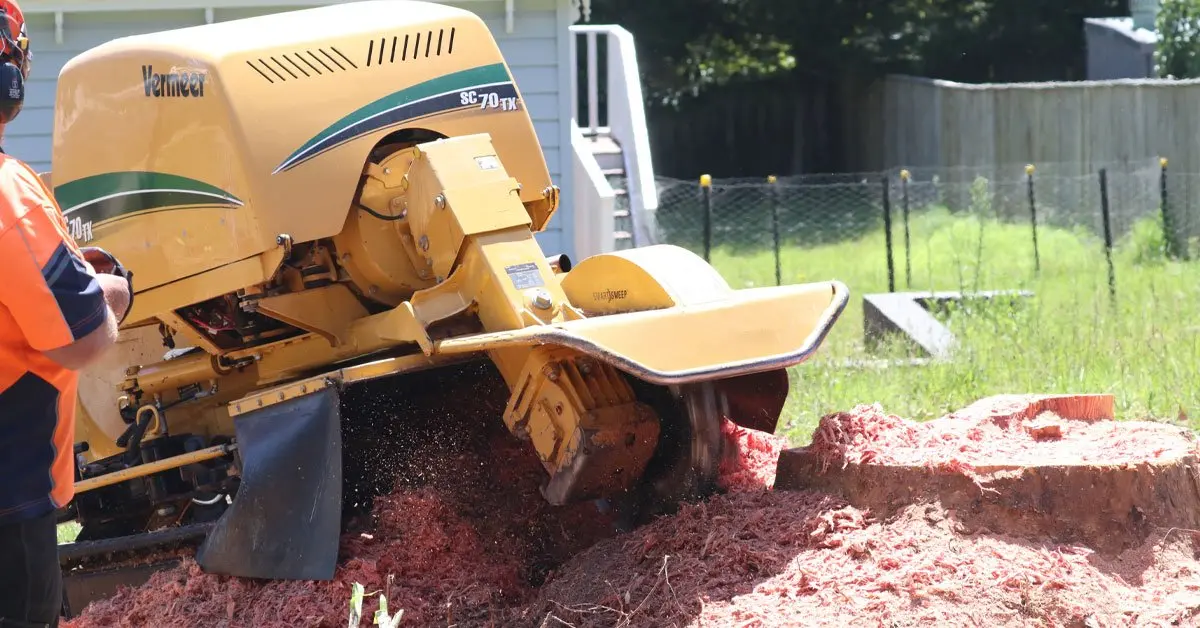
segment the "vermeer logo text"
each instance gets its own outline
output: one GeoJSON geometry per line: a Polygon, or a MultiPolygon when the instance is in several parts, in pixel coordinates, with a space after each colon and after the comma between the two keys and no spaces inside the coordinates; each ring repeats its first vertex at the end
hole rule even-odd
{"type": "Polygon", "coordinates": [[[207,76],[206,72],[182,71],[175,71],[164,73],[155,73],[152,65],[142,65],[142,74],[146,97],[204,97],[207,76]]]}

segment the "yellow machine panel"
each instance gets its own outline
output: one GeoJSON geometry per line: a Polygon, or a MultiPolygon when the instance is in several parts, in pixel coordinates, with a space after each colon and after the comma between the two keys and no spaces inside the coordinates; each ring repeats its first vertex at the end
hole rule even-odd
{"type": "Polygon", "coordinates": [[[129,322],[155,317],[157,308],[173,309],[244,287],[246,280],[265,281],[277,270],[280,234],[302,243],[341,233],[365,163],[380,140],[405,129],[422,139],[488,132],[506,169],[522,184],[520,196],[535,217],[534,231],[544,228],[553,210],[551,182],[531,121],[507,65],[485,24],[474,13],[438,4],[414,2],[356,2],[334,7],[285,13],[113,40],[75,57],[63,69],[59,78],[52,167],[56,193],[78,241],[107,249],[138,273],[139,300],[129,322]],[[238,271],[197,279],[196,274],[253,259],[238,271]],[[180,281],[165,294],[156,289],[180,281]]]}

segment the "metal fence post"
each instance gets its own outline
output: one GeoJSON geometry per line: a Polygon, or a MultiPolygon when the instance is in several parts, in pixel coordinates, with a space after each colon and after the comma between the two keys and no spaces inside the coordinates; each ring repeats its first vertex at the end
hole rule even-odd
{"type": "Polygon", "coordinates": [[[703,257],[706,262],[711,262],[712,230],[712,195],[711,191],[712,181],[711,175],[705,174],[700,176],[700,183],[702,191],[704,213],[703,218],[703,257]]]}
{"type": "Polygon", "coordinates": [[[909,218],[909,202],[908,183],[910,176],[910,172],[906,169],[900,171],[902,196],[902,216],[904,231],[905,263],[906,286],[907,290],[912,288],[911,277],[911,262],[910,241],[909,218]]]}
{"type": "Polygon", "coordinates": [[[1160,206],[1164,243],[1164,254],[1169,259],[1175,259],[1178,255],[1175,244],[1176,231],[1174,227],[1168,202],[1168,184],[1167,177],[1168,159],[1163,156],[1160,160],[1160,193],[1161,197],[1160,206]]]}
{"type": "Polygon", "coordinates": [[[771,174],[768,178],[769,191],[771,200],[773,247],[775,267],[775,277],[777,286],[782,286],[781,257],[780,210],[780,196],[777,185],[777,177],[771,174]]]}
{"type": "Polygon", "coordinates": [[[1040,259],[1038,243],[1038,229],[1037,212],[1035,198],[1034,175],[1036,167],[1032,164],[1027,164],[1025,170],[1027,180],[1028,196],[1031,221],[1033,250],[1035,266],[1035,274],[1040,274],[1040,259]]]}
{"type": "Polygon", "coordinates": [[[1106,260],[1108,268],[1108,278],[1110,297],[1115,300],[1116,293],[1115,278],[1115,271],[1112,257],[1113,239],[1111,227],[1108,191],[1107,172],[1106,168],[1100,168],[1099,177],[1101,200],[1101,209],[1103,225],[1106,260]]]}
{"type": "Polygon", "coordinates": [[[888,289],[889,292],[895,292],[895,284],[891,217],[891,213],[889,193],[889,182],[886,172],[881,178],[883,198],[882,199],[887,261],[888,289]]]}

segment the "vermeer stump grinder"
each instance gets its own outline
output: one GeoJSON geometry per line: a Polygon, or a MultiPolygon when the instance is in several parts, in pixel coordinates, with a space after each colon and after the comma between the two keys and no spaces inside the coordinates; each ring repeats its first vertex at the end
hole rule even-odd
{"type": "Polygon", "coordinates": [[[706,261],[679,246],[657,245],[595,255],[577,263],[543,251],[534,235],[548,226],[560,201],[520,91],[485,22],[469,11],[431,3],[377,0],[302,10],[113,40],[71,59],[58,81],[50,182],[79,245],[103,247],[134,272],[136,295],[116,348],[80,378],[76,437],[77,497],[60,515],[81,525],[76,542],[60,546],[70,615],[89,600],[147,576],[146,554],[184,547],[207,572],[263,579],[331,579],[350,502],[360,505],[386,439],[473,397],[485,377],[502,383],[508,404],[479,422],[498,420],[536,452],[545,470],[542,495],[552,505],[591,500],[610,505],[632,523],[712,492],[722,452],[721,418],[772,433],[789,391],[788,369],[816,351],[848,301],[847,289],[837,281],[734,291],[706,261]],[[433,416],[414,411],[371,424],[367,404],[436,399],[433,416]]]}

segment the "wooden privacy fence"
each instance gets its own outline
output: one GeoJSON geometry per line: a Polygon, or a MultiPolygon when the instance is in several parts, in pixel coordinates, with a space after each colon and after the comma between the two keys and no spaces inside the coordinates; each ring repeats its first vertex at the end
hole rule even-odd
{"type": "Polygon", "coordinates": [[[893,168],[986,168],[996,164],[1069,163],[1078,167],[1077,176],[1094,175],[1101,165],[1168,158],[1177,172],[1200,172],[1200,81],[1132,80],[994,84],[972,84],[892,74],[881,79],[847,76],[831,82],[805,78],[737,84],[712,89],[679,110],[650,107],[648,113],[658,174],[688,180],[707,172],[719,177],[753,177],[822,172],[875,172],[893,168]]]}
{"type": "Polygon", "coordinates": [[[862,112],[880,117],[882,125],[875,126],[871,143],[881,148],[884,167],[986,167],[995,164],[1044,163],[1069,163],[1078,166],[1079,172],[1057,174],[1087,176],[1106,164],[1168,157],[1178,172],[1200,172],[1200,120],[1195,118],[1200,105],[1200,81],[1134,80],[996,84],[968,84],[906,76],[890,76],[873,87],[876,112],[862,112]]]}

